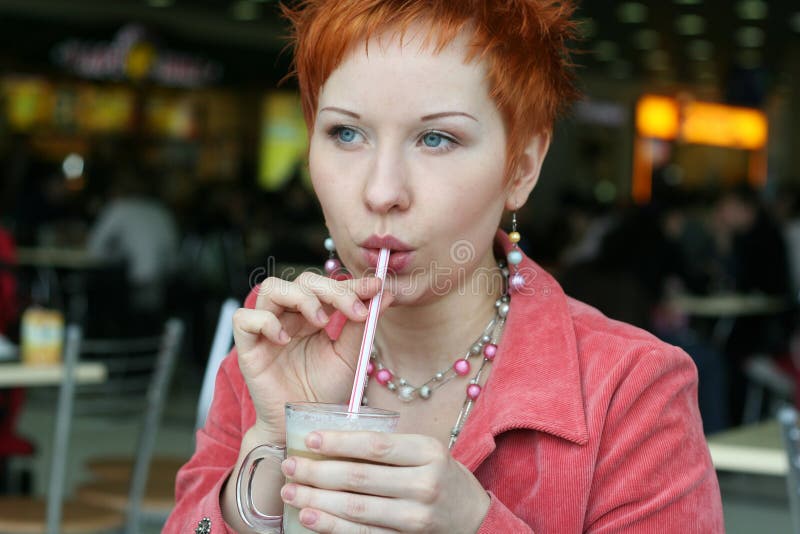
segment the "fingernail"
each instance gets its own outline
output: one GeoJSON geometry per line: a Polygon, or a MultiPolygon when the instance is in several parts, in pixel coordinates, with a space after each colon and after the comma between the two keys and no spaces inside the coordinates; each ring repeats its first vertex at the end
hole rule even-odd
{"type": "Polygon", "coordinates": [[[284,486],[281,490],[281,497],[285,502],[289,502],[293,501],[296,495],[296,488],[293,484],[289,484],[284,486]]]}
{"type": "Polygon", "coordinates": [[[279,341],[283,343],[287,343],[289,342],[291,338],[290,337],[286,331],[282,329],[279,334],[279,341]]]}
{"type": "Polygon", "coordinates": [[[313,450],[318,450],[321,446],[322,438],[317,432],[311,432],[306,438],[306,444],[309,448],[313,450]]]}
{"type": "Polygon", "coordinates": [[[329,319],[328,315],[323,311],[325,310],[320,309],[316,314],[316,316],[317,320],[321,323],[328,324],[326,323],[330,320],[329,319]]]}
{"type": "Polygon", "coordinates": [[[353,306],[355,313],[359,315],[367,315],[368,311],[366,307],[360,300],[356,300],[353,306]]]}
{"type": "Polygon", "coordinates": [[[282,462],[282,469],[283,473],[287,476],[291,476],[295,473],[296,467],[296,462],[293,458],[289,458],[282,462]]]}
{"type": "Polygon", "coordinates": [[[310,510],[306,509],[301,511],[299,516],[301,521],[304,525],[311,526],[317,522],[319,518],[319,514],[314,510],[310,510]]]}

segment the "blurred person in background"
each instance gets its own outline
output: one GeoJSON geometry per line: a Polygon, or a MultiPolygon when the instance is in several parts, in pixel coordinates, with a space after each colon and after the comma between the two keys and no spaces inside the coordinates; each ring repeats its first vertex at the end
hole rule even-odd
{"type": "Polygon", "coordinates": [[[786,311],[741,316],[736,318],[724,348],[728,362],[728,379],[730,387],[730,418],[733,423],[738,423],[744,411],[744,393],[748,383],[743,371],[746,360],[757,354],[767,355],[775,361],[783,361],[789,352],[789,344],[793,323],[793,313],[791,309],[791,284],[787,250],[782,229],[766,208],[757,191],[745,183],[723,192],[714,207],[711,222],[711,231],[717,247],[718,275],[712,286],[716,291],[743,294],[759,294],[786,300],[786,311]]]}
{"type": "MultiPolygon", "coordinates": [[[[8,460],[14,456],[32,454],[34,449],[31,442],[17,435],[16,430],[18,417],[24,401],[24,389],[20,388],[0,389],[0,495],[10,489],[3,487],[8,478],[7,469],[8,460]]],[[[17,284],[13,269],[16,262],[16,249],[13,236],[0,224],[0,342],[5,346],[9,344],[8,337],[17,337],[19,314],[17,294],[17,284]]]]}
{"type": "Polygon", "coordinates": [[[87,251],[94,257],[112,261],[117,260],[125,262],[129,287],[127,294],[132,316],[142,322],[143,327],[156,326],[164,307],[166,287],[177,268],[176,259],[180,244],[179,229],[172,214],[162,201],[151,194],[145,177],[133,171],[133,167],[121,164],[111,187],[110,199],[91,228],[87,243],[87,251]]]}

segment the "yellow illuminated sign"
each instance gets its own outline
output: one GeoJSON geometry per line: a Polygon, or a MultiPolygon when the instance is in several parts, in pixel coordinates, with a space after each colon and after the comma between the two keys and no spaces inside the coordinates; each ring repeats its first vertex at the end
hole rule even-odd
{"type": "Polygon", "coordinates": [[[642,137],[672,140],[678,136],[680,127],[680,115],[678,102],[672,98],[656,96],[644,96],[638,103],[636,113],[636,122],[637,130],[642,137]]]}
{"type": "Polygon", "coordinates": [[[637,104],[636,117],[637,131],[641,137],[668,140],[678,139],[688,143],[751,150],[762,149],[766,145],[768,134],[768,125],[766,116],[758,110],[703,102],[689,102],[682,105],[675,98],[648,95],[641,98],[637,104]]]}
{"type": "Polygon", "coordinates": [[[682,129],[682,137],[685,142],[751,150],[755,150],[765,146],[767,139],[767,119],[763,113],[754,109],[738,108],[716,104],[694,102],[686,105],[684,109],[685,117],[682,129]]]}
{"type": "Polygon", "coordinates": [[[748,177],[752,185],[763,186],[767,175],[766,147],[768,139],[768,123],[765,113],[755,109],[692,101],[684,102],[674,98],[654,95],[645,95],[638,101],[636,109],[636,128],[638,135],[634,147],[632,195],[636,203],[647,203],[652,195],[653,152],[655,140],[679,141],[684,143],[737,149],[750,151],[748,177]]]}

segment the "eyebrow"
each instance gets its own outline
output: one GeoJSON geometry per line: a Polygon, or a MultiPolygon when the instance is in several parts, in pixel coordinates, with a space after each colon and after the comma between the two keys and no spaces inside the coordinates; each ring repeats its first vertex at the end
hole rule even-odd
{"type": "MultiPolygon", "coordinates": [[[[421,117],[421,121],[425,122],[441,118],[455,116],[462,116],[473,120],[479,122],[475,117],[467,113],[463,112],[451,111],[453,112],[442,112],[426,115],[421,117]]],[[[323,111],[331,111],[346,115],[358,119],[362,118],[359,114],[342,108],[330,106],[320,109],[320,113],[323,111]]]]}

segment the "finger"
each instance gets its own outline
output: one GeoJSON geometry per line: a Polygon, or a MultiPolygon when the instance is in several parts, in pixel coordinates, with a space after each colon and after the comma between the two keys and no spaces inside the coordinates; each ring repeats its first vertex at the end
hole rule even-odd
{"type": "Polygon", "coordinates": [[[369,525],[398,530],[425,531],[415,529],[412,525],[418,524],[426,514],[424,506],[410,501],[320,489],[293,483],[289,483],[282,488],[281,497],[285,503],[299,509],[309,508],[330,514],[337,518],[361,525],[369,525]]]}
{"type": "MultiPolygon", "coordinates": [[[[364,321],[359,322],[346,320],[340,315],[334,315],[331,323],[345,323],[343,324],[331,324],[326,328],[329,337],[335,341],[334,350],[345,359],[355,362],[358,358],[364,331],[365,325],[364,321]]],[[[381,315],[394,301],[394,296],[389,293],[383,293],[381,300],[381,306],[380,311],[381,315]]]]}
{"type": "Polygon", "coordinates": [[[374,526],[360,525],[325,512],[308,508],[305,508],[300,511],[299,516],[300,521],[306,528],[315,532],[326,534],[351,534],[357,532],[361,534],[395,534],[400,531],[397,530],[374,526]]]}
{"type": "Polygon", "coordinates": [[[322,309],[322,305],[317,295],[298,284],[277,278],[271,277],[264,281],[260,286],[255,308],[273,313],[277,317],[287,310],[301,313],[308,322],[322,328],[327,324],[329,317],[322,309]]]}
{"type": "Polygon", "coordinates": [[[418,467],[389,467],[382,465],[330,460],[316,461],[301,457],[291,456],[282,463],[282,472],[294,482],[318,488],[388,497],[405,498],[427,502],[433,483],[427,479],[418,467]]]}
{"type": "Polygon", "coordinates": [[[284,330],[280,321],[274,314],[269,311],[240,308],[234,313],[233,320],[233,329],[234,339],[240,350],[246,350],[246,347],[253,345],[262,336],[266,338],[272,343],[280,345],[284,345],[290,341],[290,335],[284,330]]]}
{"type": "Polygon", "coordinates": [[[439,441],[432,437],[416,434],[400,434],[366,431],[343,431],[321,430],[310,433],[305,439],[305,445],[312,451],[329,457],[350,458],[363,460],[381,464],[412,467],[426,465],[447,457],[449,453],[439,441]]]}
{"type": "Polygon", "coordinates": [[[325,303],[343,312],[349,319],[360,322],[364,320],[367,314],[367,307],[361,300],[370,297],[380,291],[380,280],[374,277],[356,280],[338,281],[310,272],[304,272],[292,282],[273,277],[264,281],[260,287],[255,308],[269,310],[279,317],[285,309],[301,312],[313,324],[323,327],[327,322],[328,313],[321,309],[325,303]]]}
{"type": "Polygon", "coordinates": [[[317,295],[319,299],[344,313],[349,319],[360,322],[367,316],[367,307],[363,300],[373,297],[381,289],[381,283],[378,278],[372,277],[339,281],[311,272],[304,272],[294,281],[309,292],[317,295]]]}

